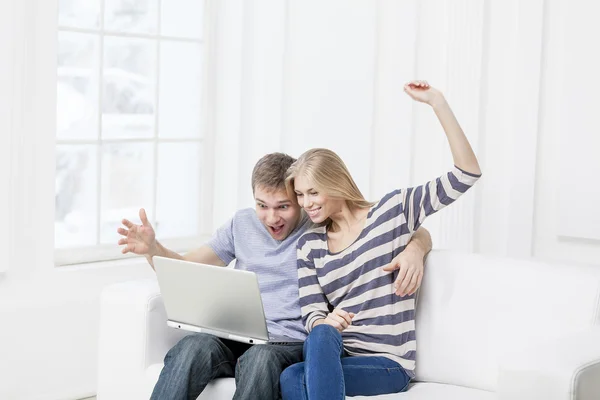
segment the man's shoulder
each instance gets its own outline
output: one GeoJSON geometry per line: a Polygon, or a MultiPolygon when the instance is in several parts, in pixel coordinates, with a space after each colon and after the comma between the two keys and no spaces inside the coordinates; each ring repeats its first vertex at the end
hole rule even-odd
{"type": "Polygon", "coordinates": [[[233,217],[234,221],[253,221],[257,219],[255,210],[253,208],[247,207],[249,208],[238,209],[240,210],[236,211],[233,217]]]}
{"type": "Polygon", "coordinates": [[[262,226],[256,215],[256,211],[252,208],[244,208],[246,209],[241,209],[235,212],[231,219],[232,229],[237,232],[255,231],[262,229],[262,226]]]}

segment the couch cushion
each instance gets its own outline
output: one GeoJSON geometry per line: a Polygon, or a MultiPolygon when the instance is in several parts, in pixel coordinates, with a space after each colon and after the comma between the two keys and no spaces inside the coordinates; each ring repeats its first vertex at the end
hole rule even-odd
{"type": "Polygon", "coordinates": [[[347,399],[359,400],[357,399],[368,400],[497,400],[496,394],[491,392],[444,384],[428,383],[422,383],[418,382],[410,385],[409,389],[403,393],[376,396],[372,397],[361,396],[349,397],[347,399]]]}
{"type": "MultiPolygon", "coordinates": [[[[402,393],[367,397],[363,396],[348,397],[348,399],[381,400],[490,400],[496,400],[496,394],[485,391],[443,384],[429,383],[419,383],[410,384],[409,391],[402,393]]],[[[233,396],[235,389],[235,380],[232,378],[220,378],[210,383],[202,394],[198,398],[198,400],[230,400],[233,396]]],[[[147,369],[148,396],[149,398],[153,387],[158,379],[163,364],[154,364],[147,369]]]]}
{"type": "Polygon", "coordinates": [[[600,292],[600,268],[592,266],[552,264],[441,251],[434,251],[428,258],[422,287],[417,306],[417,381],[445,383],[493,391],[497,391],[497,375],[499,362],[503,354],[511,350],[527,347],[542,337],[546,339],[556,338],[564,334],[588,328],[599,321],[598,308],[600,292]]]}

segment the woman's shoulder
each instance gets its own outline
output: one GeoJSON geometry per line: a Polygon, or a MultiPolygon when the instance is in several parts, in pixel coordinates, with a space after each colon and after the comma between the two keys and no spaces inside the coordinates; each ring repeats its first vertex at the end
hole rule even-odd
{"type": "Polygon", "coordinates": [[[304,234],[300,237],[298,241],[297,248],[300,249],[306,246],[314,247],[315,243],[321,243],[326,240],[326,225],[314,225],[314,224],[308,228],[304,234]]]}

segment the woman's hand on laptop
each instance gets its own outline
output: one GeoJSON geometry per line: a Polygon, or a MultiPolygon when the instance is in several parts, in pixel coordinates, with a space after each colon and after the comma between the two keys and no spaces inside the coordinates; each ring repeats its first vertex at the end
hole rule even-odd
{"type": "Polygon", "coordinates": [[[117,244],[126,246],[122,250],[123,255],[124,254],[131,252],[135,254],[154,256],[158,251],[158,241],[157,243],[155,232],[146,215],[145,209],[141,208],[139,214],[142,225],[137,225],[126,219],[122,219],[122,223],[127,229],[119,227],[117,231],[122,237],[117,244]]]}

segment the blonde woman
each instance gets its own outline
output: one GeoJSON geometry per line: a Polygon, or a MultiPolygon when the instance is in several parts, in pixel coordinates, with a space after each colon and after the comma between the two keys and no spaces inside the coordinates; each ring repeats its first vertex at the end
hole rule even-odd
{"type": "MultiPolygon", "coordinates": [[[[412,81],[405,85],[404,91],[415,100],[431,106],[445,131],[455,164],[452,170],[436,179],[417,187],[392,191],[376,203],[366,201],[341,159],[332,151],[325,149],[308,150],[290,167],[286,181],[287,191],[294,194],[316,227],[309,230],[298,240],[297,251],[300,301],[303,321],[309,334],[304,346],[304,362],[289,366],[281,375],[280,384],[284,399],[310,399],[343,400],[345,396],[374,395],[405,391],[414,375],[416,352],[415,325],[415,294],[398,296],[398,285],[403,279],[396,270],[385,266],[405,248],[411,237],[426,217],[450,204],[474,184],[481,174],[477,159],[443,95],[424,81],[412,81]]],[[[420,286],[420,277],[414,275],[412,285],[420,286]]]]}

